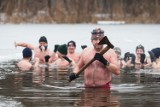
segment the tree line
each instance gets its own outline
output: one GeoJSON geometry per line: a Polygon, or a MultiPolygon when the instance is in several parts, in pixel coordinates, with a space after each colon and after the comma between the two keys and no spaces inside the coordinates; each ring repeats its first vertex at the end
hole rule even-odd
{"type": "Polygon", "coordinates": [[[160,23],[160,1],[158,0],[0,0],[0,22],[3,23],[95,23],[99,20],[113,21],[125,21],[128,23],[160,23]]]}

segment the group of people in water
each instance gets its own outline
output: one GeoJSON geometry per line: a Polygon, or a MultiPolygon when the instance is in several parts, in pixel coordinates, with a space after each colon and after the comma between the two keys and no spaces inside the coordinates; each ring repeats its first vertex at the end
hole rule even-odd
{"type": "Polygon", "coordinates": [[[123,58],[121,58],[121,49],[119,47],[115,47],[114,49],[116,53],[119,60],[120,67],[123,69],[128,68],[134,69],[132,68],[139,69],[144,69],[151,68],[156,69],[160,68],[160,58],[159,60],[160,54],[160,48],[155,48],[150,51],[149,50],[147,55],[145,54],[145,50],[144,46],[141,45],[141,44],[137,46],[135,50],[135,54],[133,53],[127,52],[125,53],[123,58]]]}
{"type": "Polygon", "coordinates": [[[155,48],[150,51],[148,51],[149,55],[150,56],[146,56],[144,47],[142,45],[138,45],[136,48],[135,55],[134,53],[126,52],[123,59],[122,57],[121,59],[121,49],[118,47],[114,47],[112,50],[111,48],[106,52],[103,54],[99,53],[104,49],[105,45],[103,44],[99,44],[101,40],[105,37],[104,35],[104,31],[100,28],[95,28],[91,33],[91,42],[93,46],[92,47],[82,46],[83,50],[81,53],[76,52],[76,42],[72,40],[70,41],[66,44],[59,45],[55,45],[54,51],[51,51],[48,47],[48,42],[46,37],[44,36],[40,37],[38,46],[36,46],[26,43],[16,43],[15,41],[15,47],[19,46],[24,47],[25,47],[22,52],[23,56],[23,59],[17,63],[17,66],[23,71],[38,67],[41,64],[46,64],[49,66],[56,66],[57,68],[64,69],[68,67],[73,67],[73,71],[69,76],[69,81],[71,81],[79,77],[80,71],[81,73],[80,69],[84,66],[88,64],[88,66],[84,69],[84,81],[85,87],[108,88],[110,88],[111,78],[112,78],[112,74],[119,75],[120,73],[120,69],[131,68],[141,69],[150,68],[160,68],[160,58],[159,60],[160,52],[160,48],[155,48]],[[34,52],[34,58],[33,63],[31,63],[32,57],[33,56],[32,49],[34,52]],[[88,62],[93,59],[95,60],[91,63],[89,65],[88,62]]]}

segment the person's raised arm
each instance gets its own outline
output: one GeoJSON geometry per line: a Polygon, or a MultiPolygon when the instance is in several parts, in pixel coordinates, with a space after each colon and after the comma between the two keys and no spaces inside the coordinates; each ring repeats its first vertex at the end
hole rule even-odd
{"type": "Polygon", "coordinates": [[[35,49],[35,46],[31,44],[22,42],[19,43],[15,42],[14,44],[16,48],[18,46],[25,47],[29,48],[33,50],[35,49]]]}

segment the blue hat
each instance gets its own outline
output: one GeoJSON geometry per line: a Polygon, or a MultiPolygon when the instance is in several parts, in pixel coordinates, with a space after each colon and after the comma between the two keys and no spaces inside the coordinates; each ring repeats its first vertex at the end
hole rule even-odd
{"type": "Polygon", "coordinates": [[[160,56],[160,48],[155,48],[150,51],[153,52],[154,56],[157,58],[159,58],[160,56]]]}
{"type": "Polygon", "coordinates": [[[24,48],[22,54],[23,52],[23,58],[27,58],[32,57],[32,53],[31,49],[28,48],[24,48]]]}

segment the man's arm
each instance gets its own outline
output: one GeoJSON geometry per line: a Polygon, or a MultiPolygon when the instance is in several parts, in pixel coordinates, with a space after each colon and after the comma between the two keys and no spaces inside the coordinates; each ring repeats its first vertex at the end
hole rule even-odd
{"type": "Polygon", "coordinates": [[[120,66],[119,66],[117,58],[115,53],[113,52],[110,53],[110,57],[109,61],[103,57],[104,56],[99,53],[96,53],[94,57],[94,59],[99,61],[105,65],[109,71],[115,74],[115,75],[119,75],[120,73],[120,66]]]}
{"type": "Polygon", "coordinates": [[[19,43],[15,42],[15,47],[19,46],[24,47],[30,48],[30,49],[34,50],[35,48],[35,46],[31,44],[27,43],[22,43],[24,42],[19,43]]]}
{"type": "Polygon", "coordinates": [[[118,60],[116,56],[116,53],[115,52],[111,52],[111,56],[109,62],[110,60],[110,64],[107,66],[106,66],[109,71],[116,75],[119,75],[120,73],[120,66],[118,62],[118,60]]]}
{"type": "Polygon", "coordinates": [[[73,72],[74,73],[70,73],[69,78],[69,82],[79,77],[80,76],[76,74],[80,71],[80,67],[81,69],[84,65],[82,57],[81,57],[74,69],[73,72]]]}

